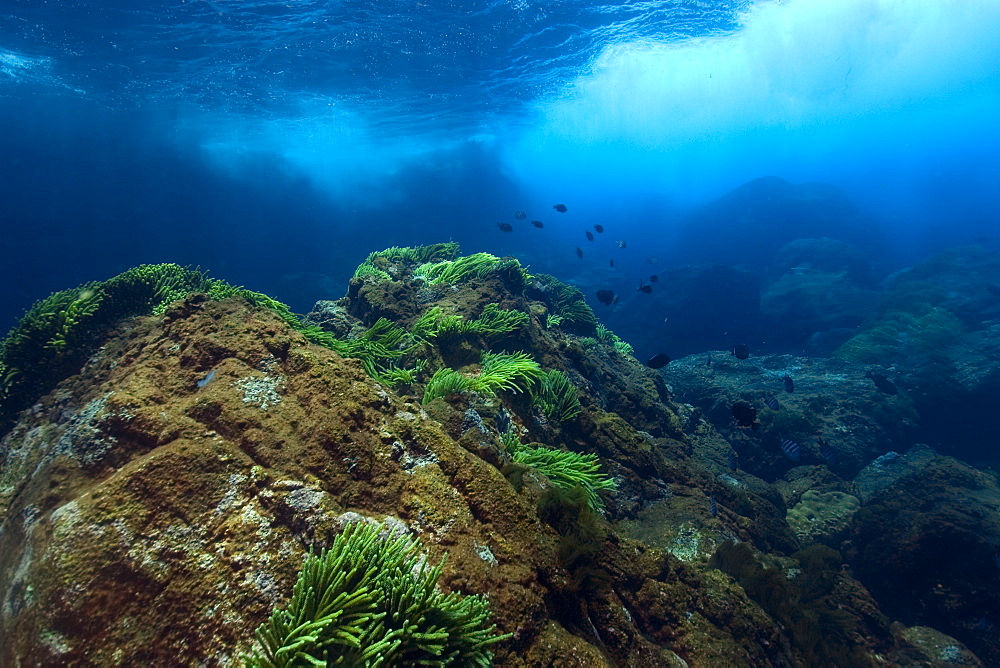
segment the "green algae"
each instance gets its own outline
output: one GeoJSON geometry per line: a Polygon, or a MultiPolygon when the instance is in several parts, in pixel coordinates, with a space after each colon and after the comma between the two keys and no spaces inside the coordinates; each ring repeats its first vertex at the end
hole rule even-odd
{"type": "Polygon", "coordinates": [[[420,543],[404,535],[382,537],[383,527],[361,521],[348,525],[328,549],[306,557],[287,608],[276,610],[255,634],[258,646],[245,660],[249,668],[263,668],[340,663],[353,666],[416,665],[425,663],[488,666],[493,662],[490,646],[508,637],[494,634],[495,627],[490,625],[490,605],[484,597],[442,593],[437,587],[445,560],[431,568],[420,554],[420,543]]]}
{"type": "Polygon", "coordinates": [[[434,306],[423,313],[414,323],[411,329],[412,334],[416,339],[429,342],[439,338],[469,334],[476,334],[491,338],[513,331],[526,323],[531,318],[528,314],[515,310],[500,309],[494,302],[486,305],[480,317],[473,320],[469,320],[458,314],[446,314],[440,306],[434,306]]]}
{"type": "Polygon", "coordinates": [[[616,491],[617,483],[600,472],[599,458],[594,454],[583,454],[570,451],[561,451],[546,447],[520,446],[513,450],[512,457],[514,462],[532,467],[542,473],[558,487],[568,490],[578,487],[582,489],[590,509],[596,512],[603,508],[603,501],[599,495],[598,491],[616,491]]]}
{"type": "Polygon", "coordinates": [[[467,391],[474,391],[488,397],[494,397],[498,391],[504,390],[519,393],[542,375],[539,365],[525,353],[496,353],[486,352],[482,354],[480,372],[476,375],[466,375],[445,366],[435,372],[425,387],[422,403],[427,404],[436,399],[467,391]]]}
{"type": "Polygon", "coordinates": [[[414,271],[414,275],[425,278],[430,285],[451,284],[467,281],[472,278],[483,278],[496,266],[500,259],[492,254],[480,252],[467,256],[460,257],[454,260],[446,260],[438,262],[428,262],[420,265],[414,271]]]}
{"type": "Polygon", "coordinates": [[[562,421],[568,421],[580,414],[581,408],[578,391],[561,370],[547,370],[540,375],[538,382],[532,385],[530,390],[533,407],[542,413],[546,418],[562,421]]]}

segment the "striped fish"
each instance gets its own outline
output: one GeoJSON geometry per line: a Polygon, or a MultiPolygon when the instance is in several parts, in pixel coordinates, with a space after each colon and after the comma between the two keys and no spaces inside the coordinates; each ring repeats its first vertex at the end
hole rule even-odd
{"type": "Polygon", "coordinates": [[[764,402],[770,410],[776,411],[780,410],[780,405],[775,396],[773,395],[769,395],[764,398],[764,402]]]}
{"type": "Polygon", "coordinates": [[[795,441],[785,438],[780,441],[781,448],[786,457],[793,461],[799,461],[801,453],[800,445],[795,441]]]}

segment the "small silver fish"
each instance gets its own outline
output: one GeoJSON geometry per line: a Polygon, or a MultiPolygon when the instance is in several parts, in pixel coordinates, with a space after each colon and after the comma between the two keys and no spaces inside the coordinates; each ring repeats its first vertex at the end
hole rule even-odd
{"type": "Polygon", "coordinates": [[[196,383],[199,389],[203,388],[213,380],[215,376],[215,370],[213,369],[208,372],[205,377],[200,380],[196,383]]]}

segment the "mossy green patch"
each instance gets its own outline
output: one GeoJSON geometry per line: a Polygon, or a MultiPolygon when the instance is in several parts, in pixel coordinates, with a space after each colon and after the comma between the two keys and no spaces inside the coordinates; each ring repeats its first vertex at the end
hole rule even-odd
{"type": "Polygon", "coordinates": [[[106,281],[87,283],[79,287],[58,292],[34,304],[0,344],[0,370],[4,371],[0,383],[0,419],[8,419],[34,401],[61,380],[75,372],[97,346],[108,329],[123,318],[160,313],[173,301],[194,292],[207,292],[221,282],[209,279],[200,271],[169,264],[138,266],[106,281]]]}
{"type": "Polygon", "coordinates": [[[426,405],[438,398],[445,398],[462,392],[475,390],[475,380],[447,366],[436,371],[426,384],[421,402],[426,405]]]}
{"type": "Polygon", "coordinates": [[[965,329],[960,320],[948,310],[938,307],[914,309],[910,311],[894,311],[883,316],[871,327],[847,341],[836,351],[835,356],[849,361],[870,364],[887,364],[911,355],[914,351],[925,352],[938,351],[958,341],[965,329]]]}
{"type": "Polygon", "coordinates": [[[856,497],[839,491],[819,492],[815,490],[807,490],[794,507],[787,510],[786,520],[800,542],[806,544],[838,538],[847,528],[853,515],[860,507],[860,502],[856,497]]]}

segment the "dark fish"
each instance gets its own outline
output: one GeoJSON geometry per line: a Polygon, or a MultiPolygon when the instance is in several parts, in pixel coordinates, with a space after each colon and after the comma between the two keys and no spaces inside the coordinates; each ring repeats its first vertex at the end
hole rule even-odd
{"type": "Polygon", "coordinates": [[[581,248],[577,247],[576,250],[576,254],[579,259],[583,259],[583,252],[581,248]]]}
{"type": "Polygon", "coordinates": [[[773,395],[769,395],[764,398],[764,402],[770,410],[776,411],[780,410],[780,405],[775,396],[773,395]]]}
{"type": "Polygon", "coordinates": [[[510,224],[505,222],[497,223],[498,228],[503,232],[508,233],[513,231],[513,226],[510,224]]]}
{"type": "Polygon", "coordinates": [[[730,454],[727,460],[727,465],[730,470],[735,471],[739,468],[739,460],[738,456],[735,452],[730,454]]]}
{"type": "Polygon", "coordinates": [[[649,276],[649,281],[652,283],[657,283],[659,279],[658,275],[654,274],[649,276]]]}
{"type": "Polygon", "coordinates": [[[644,293],[649,295],[652,291],[652,286],[650,285],[641,284],[638,288],[639,291],[644,293]]]}
{"type": "Polygon", "coordinates": [[[496,418],[496,423],[499,433],[507,433],[511,427],[511,422],[510,415],[504,407],[501,407],[498,412],[496,418]]]}
{"type": "Polygon", "coordinates": [[[613,269],[615,265],[613,257],[609,262],[609,266],[613,269]]]}
{"type": "Polygon", "coordinates": [[[559,203],[561,204],[556,204],[552,207],[558,212],[563,213],[567,212],[567,207],[563,204],[559,203]]]}
{"type": "Polygon", "coordinates": [[[594,236],[590,231],[586,231],[585,233],[588,240],[589,241],[594,241],[595,237],[594,236]]]}
{"type": "Polygon", "coordinates": [[[897,386],[888,379],[888,377],[883,374],[869,371],[865,374],[865,377],[870,379],[878,390],[890,395],[897,395],[899,392],[897,386]]]}
{"type": "Polygon", "coordinates": [[[738,401],[732,405],[732,414],[736,422],[739,427],[750,427],[756,430],[759,424],[756,422],[757,410],[750,404],[743,401],[738,401]]]}
{"type": "Polygon", "coordinates": [[[717,503],[713,496],[710,496],[709,499],[710,503],[709,507],[710,513],[713,517],[716,517],[718,513],[718,508],[717,503]]]}
{"type": "Polygon", "coordinates": [[[597,291],[597,297],[600,302],[608,306],[612,305],[618,301],[617,295],[611,290],[602,289],[597,291]]]}
{"type": "Polygon", "coordinates": [[[534,227],[538,228],[542,228],[544,227],[544,223],[542,221],[536,220],[532,220],[531,223],[534,227]]]}
{"type": "Polygon", "coordinates": [[[599,224],[595,224],[593,227],[596,232],[598,233],[602,233],[605,231],[604,230],[603,226],[599,224]]]}
{"type": "Polygon", "coordinates": [[[793,461],[799,461],[801,453],[801,449],[798,443],[789,439],[781,439],[781,448],[786,457],[793,461]]]}
{"type": "Polygon", "coordinates": [[[625,249],[626,247],[626,241],[624,240],[619,240],[618,239],[617,244],[620,249],[625,249]]]}
{"type": "Polygon", "coordinates": [[[784,390],[788,393],[794,393],[794,381],[790,376],[786,375],[783,378],[784,390]]]}
{"type": "Polygon", "coordinates": [[[647,366],[654,369],[659,369],[670,363],[671,359],[666,353],[659,353],[651,357],[647,362],[647,366]]]}
{"type": "Polygon", "coordinates": [[[514,214],[515,219],[520,220],[524,220],[526,217],[526,213],[523,211],[515,211],[514,214]]]}
{"type": "Polygon", "coordinates": [[[839,457],[837,450],[831,446],[822,439],[819,439],[820,446],[820,452],[822,457],[828,466],[835,466],[839,459],[839,457]]]}
{"type": "Polygon", "coordinates": [[[745,344],[735,344],[732,349],[731,354],[738,359],[743,360],[747,359],[750,355],[750,351],[749,347],[745,344]]]}
{"type": "Polygon", "coordinates": [[[711,367],[712,363],[712,355],[709,351],[706,355],[706,361],[705,366],[707,367],[711,367]]]}

